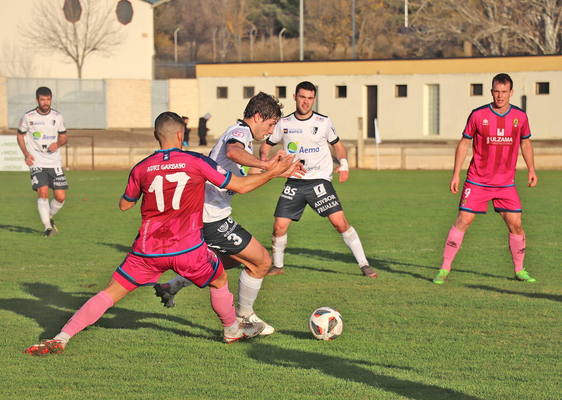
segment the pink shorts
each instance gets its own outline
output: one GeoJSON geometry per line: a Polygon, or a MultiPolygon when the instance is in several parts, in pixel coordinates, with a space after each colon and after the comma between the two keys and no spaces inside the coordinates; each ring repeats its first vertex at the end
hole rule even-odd
{"type": "Polygon", "coordinates": [[[156,284],[161,274],[170,269],[189,280],[199,287],[206,287],[210,282],[223,273],[224,269],[222,264],[214,252],[209,249],[204,242],[203,245],[189,252],[179,255],[159,257],[143,257],[130,253],[125,258],[123,262],[113,274],[113,278],[117,281],[125,288],[131,291],[140,286],[148,286],[156,284]]]}
{"type": "Polygon", "coordinates": [[[488,202],[492,199],[494,208],[496,212],[512,212],[521,213],[522,211],[520,199],[515,186],[501,187],[491,187],[483,186],[466,181],[463,188],[459,206],[459,210],[477,214],[486,214],[488,207],[488,202]]]}

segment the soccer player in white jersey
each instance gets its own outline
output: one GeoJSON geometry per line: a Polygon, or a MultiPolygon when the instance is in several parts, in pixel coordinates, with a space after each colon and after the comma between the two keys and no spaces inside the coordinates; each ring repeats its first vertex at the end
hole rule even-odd
{"type": "Polygon", "coordinates": [[[68,142],[62,114],[51,108],[52,98],[52,91],[47,87],[39,87],[36,91],[36,98],[38,106],[25,114],[22,118],[18,129],[17,142],[25,158],[25,162],[30,168],[32,190],[36,191],[38,196],[37,205],[40,218],[45,228],[43,236],[48,237],[56,234],[57,228],[54,223],[53,217],[62,207],[65,201],[68,185],[62,167],[59,149],[68,142]],[[53,190],[53,198],[49,204],[49,188],[53,190]]]}
{"type": "MultiPolygon", "coordinates": [[[[220,256],[226,268],[231,268],[242,263],[245,267],[240,274],[237,313],[238,317],[247,322],[263,322],[254,312],[253,307],[261,287],[263,279],[271,267],[271,258],[268,252],[259,241],[233,219],[231,203],[234,192],[207,183],[205,191],[205,201],[203,215],[205,243],[220,256]]],[[[237,176],[245,176],[249,167],[268,171],[272,165],[271,161],[263,161],[253,155],[252,141],[256,140],[260,141],[272,132],[275,125],[281,116],[281,106],[276,98],[261,92],[250,99],[244,112],[244,118],[226,130],[210,152],[210,158],[216,161],[219,166],[237,176]]],[[[175,294],[184,287],[192,283],[179,276],[166,283],[155,285],[156,296],[161,297],[163,305],[173,308],[175,294]]],[[[269,335],[274,332],[274,328],[267,323],[260,335],[269,335]]]]}
{"type": "Polygon", "coordinates": [[[284,253],[287,243],[287,232],[291,222],[299,220],[307,204],[323,217],[327,217],[336,230],[341,234],[344,241],[353,254],[363,275],[372,278],[377,278],[377,274],[369,265],[358,234],[347,220],[332,183],[333,164],[329,144],[333,147],[340,164],[338,171],[340,184],[348,180],[349,172],[346,149],[338,137],[329,117],[314,112],[313,107],[316,97],[316,88],[311,82],[305,81],[297,84],[294,96],[296,111],[292,114],[281,119],[276,126],[274,132],[260,148],[260,158],[266,160],[272,146],[281,142],[286,152],[294,155],[303,162],[306,173],[300,180],[289,177],[281,194],[274,214],[275,218],[273,230],[272,249],[273,265],[268,275],[277,275],[284,272],[284,253]]]}

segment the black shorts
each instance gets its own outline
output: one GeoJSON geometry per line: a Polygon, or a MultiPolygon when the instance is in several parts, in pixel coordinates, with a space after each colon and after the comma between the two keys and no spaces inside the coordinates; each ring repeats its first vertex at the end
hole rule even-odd
{"type": "Polygon", "coordinates": [[[204,239],[208,247],[222,254],[229,255],[234,255],[239,253],[245,249],[252,239],[252,235],[247,231],[233,219],[230,217],[217,221],[209,223],[204,223],[203,234],[204,232],[204,239]]]}
{"type": "Polygon", "coordinates": [[[288,179],[279,198],[274,215],[276,217],[289,218],[296,222],[300,219],[307,204],[317,212],[321,216],[325,217],[343,209],[333,186],[330,181],[322,179],[303,180],[299,179],[288,179]]]}
{"type": "Polygon", "coordinates": [[[47,186],[51,189],[56,190],[67,190],[69,186],[68,185],[66,178],[64,174],[64,170],[60,167],[56,168],[51,168],[31,167],[30,170],[31,182],[33,190],[37,191],[39,187],[47,186]]]}

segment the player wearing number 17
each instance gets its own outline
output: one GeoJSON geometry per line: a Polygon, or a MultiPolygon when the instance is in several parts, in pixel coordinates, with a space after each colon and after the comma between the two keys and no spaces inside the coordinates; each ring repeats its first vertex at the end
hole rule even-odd
{"type": "Polygon", "coordinates": [[[224,341],[229,342],[258,335],[264,328],[264,324],[237,320],[233,302],[233,296],[228,287],[227,276],[222,263],[213,251],[208,249],[202,234],[203,223],[202,219],[205,185],[208,181],[220,187],[240,193],[251,191],[295,167],[290,156],[278,156],[266,172],[246,177],[238,177],[222,169],[211,159],[198,153],[180,151],[184,130],[184,124],[180,116],[169,111],[159,115],[155,122],[155,135],[162,148],[137,164],[131,171],[125,192],[119,203],[121,211],[130,210],[142,196],[141,214],[142,223],[131,251],[114,273],[108,287],[94,296],[79,309],[55,338],[29,347],[25,352],[36,355],[61,352],[71,337],[97,321],[109,308],[136,288],[155,284],[162,273],[170,269],[190,280],[199,287],[210,286],[211,305],[224,327],[224,341]]]}
{"type": "Polygon", "coordinates": [[[461,139],[456,149],[453,175],[450,182],[450,190],[453,194],[458,192],[460,170],[464,161],[469,145],[472,140],[473,155],[461,195],[458,215],[455,223],[451,228],[445,243],[442,266],[433,282],[437,284],[443,284],[449,275],[452,263],[461,245],[465,233],[474,220],[477,214],[485,214],[491,199],[495,210],[501,215],[509,231],[509,247],[512,257],[516,280],[528,282],[536,282],[523,267],[526,246],[521,216],[522,210],[521,204],[514,182],[519,146],[528,170],[528,185],[533,188],[537,183],[537,177],[535,173],[533,149],[530,138],[531,133],[527,116],[523,110],[510,104],[510,99],[513,93],[513,82],[509,75],[502,73],[493,78],[491,91],[493,102],[473,110],[469,117],[461,139]]]}

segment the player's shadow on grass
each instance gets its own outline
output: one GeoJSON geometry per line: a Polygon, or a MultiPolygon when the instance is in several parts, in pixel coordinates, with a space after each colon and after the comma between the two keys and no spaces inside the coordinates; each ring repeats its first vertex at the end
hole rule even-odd
{"type": "Polygon", "coordinates": [[[14,225],[8,225],[0,224],[0,229],[2,229],[6,230],[10,232],[21,233],[32,234],[36,234],[41,233],[41,231],[31,228],[22,226],[14,225]]]}
{"type": "Polygon", "coordinates": [[[101,242],[96,243],[98,244],[113,248],[122,253],[127,253],[131,251],[131,246],[126,246],[121,244],[113,243],[101,242]]]}
{"type": "Polygon", "coordinates": [[[553,301],[562,302],[562,295],[543,293],[531,293],[515,291],[497,288],[484,285],[464,285],[467,287],[473,289],[485,290],[505,294],[516,295],[526,297],[533,299],[544,299],[553,301]]]}
{"type": "MultiPolygon", "coordinates": [[[[56,335],[76,310],[84,304],[95,293],[68,293],[61,291],[57,286],[41,283],[23,283],[23,289],[35,298],[22,298],[0,299],[0,309],[4,309],[34,320],[43,330],[39,337],[41,339],[51,338],[56,335]]],[[[119,307],[119,303],[115,306],[110,308],[94,326],[110,329],[135,329],[148,328],[172,333],[177,335],[214,341],[221,337],[222,333],[204,326],[196,324],[182,318],[158,313],[141,312],[119,307]],[[155,319],[167,323],[172,322],[180,326],[177,328],[165,326],[156,322],[147,322],[155,319]],[[186,327],[204,331],[209,334],[197,334],[181,328],[186,327]]]]}
{"type": "MultiPolygon", "coordinates": [[[[368,367],[381,367],[395,369],[408,369],[403,367],[379,364],[363,360],[357,360],[317,353],[283,348],[277,346],[255,342],[249,348],[248,355],[257,361],[277,367],[290,368],[300,368],[304,370],[316,370],[321,373],[346,381],[356,382],[412,399],[423,400],[453,399],[458,400],[479,400],[478,398],[450,389],[394,377],[389,375],[374,372],[368,367]]],[[[343,398],[345,393],[341,393],[343,398]]]]}
{"type": "MultiPolygon", "coordinates": [[[[385,259],[369,257],[368,260],[370,265],[377,270],[395,274],[406,275],[426,281],[431,282],[435,273],[439,268],[439,266],[430,266],[385,259]],[[411,270],[412,268],[430,270],[427,275],[411,270]],[[400,267],[406,267],[410,269],[400,269],[400,267]]],[[[350,263],[356,266],[356,261],[351,253],[340,253],[322,249],[318,249],[287,247],[286,252],[290,254],[302,256],[308,259],[322,258],[328,261],[336,261],[344,263],[350,263]]],[[[342,274],[348,274],[355,275],[355,273],[338,271],[307,266],[294,265],[295,268],[304,269],[315,271],[342,274]]],[[[455,269],[456,272],[460,272],[493,278],[508,279],[504,276],[463,269],[455,269]]]]}

